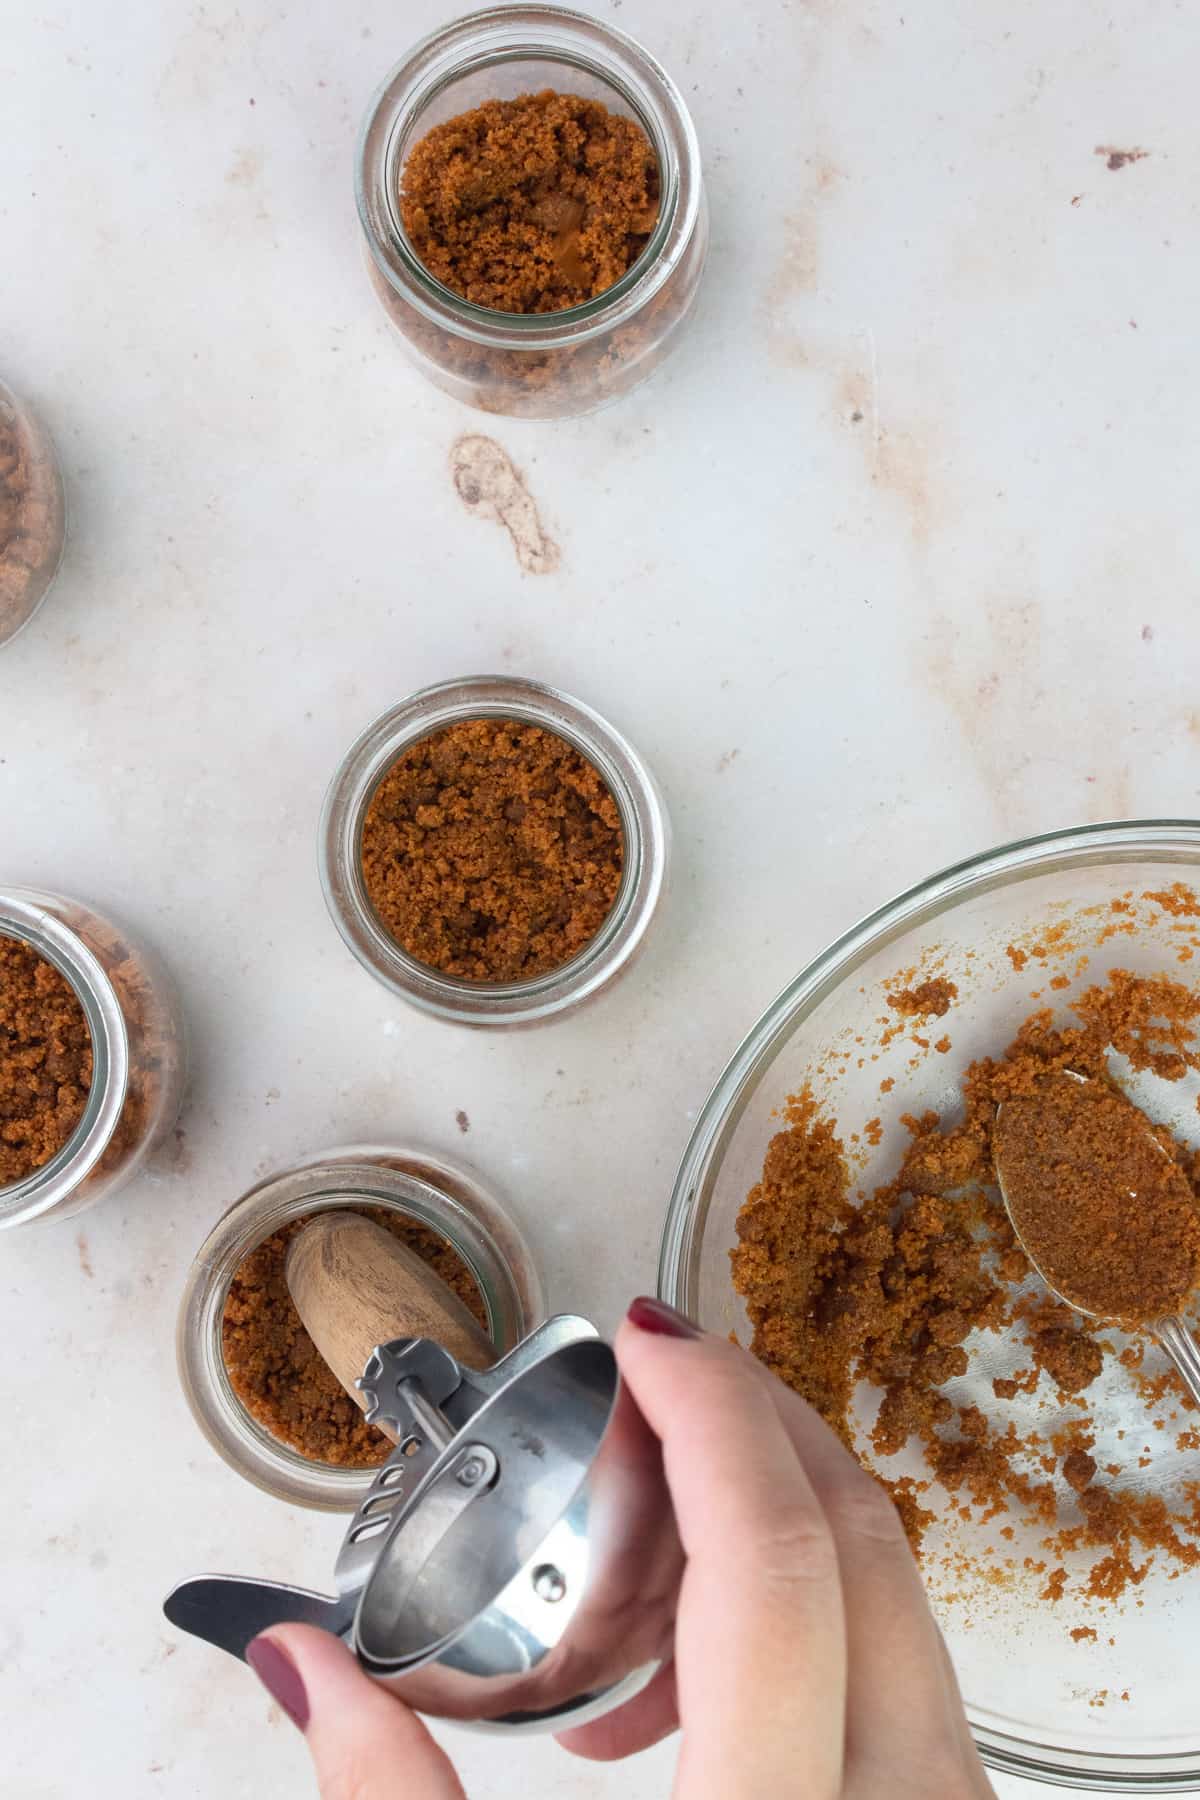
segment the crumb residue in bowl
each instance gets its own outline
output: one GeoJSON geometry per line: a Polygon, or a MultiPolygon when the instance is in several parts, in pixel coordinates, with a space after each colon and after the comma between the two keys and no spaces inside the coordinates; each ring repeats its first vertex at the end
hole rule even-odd
{"type": "MultiPolygon", "coordinates": [[[[1200,1481],[1175,1480],[1168,1496],[1135,1472],[1158,1432],[1123,1447],[1127,1461],[1097,1466],[1089,1392],[1111,1364],[1129,1381],[1153,1380],[1177,1415],[1191,1404],[1172,1370],[1144,1377],[1138,1347],[1097,1324],[1091,1329],[1035,1282],[995,1190],[991,1131],[997,1107],[1066,1067],[1105,1083],[1114,1048],[1136,1069],[1173,1081],[1200,1067],[1194,1039],[1200,996],[1169,978],[1116,970],[1069,1001],[1072,1017],[1058,1021],[1048,1006],[1031,1013],[1006,1051],[971,1064],[958,1095],[962,1115],[951,1125],[931,1111],[905,1116],[908,1144],[892,1180],[856,1195],[838,1121],[808,1086],[792,1099],[739,1219],[732,1275],[752,1323],[754,1353],[816,1407],[892,1491],[917,1549],[936,1515],[978,1525],[999,1520],[1010,1544],[1013,1526],[1037,1534],[1042,1556],[993,1561],[958,1556],[948,1573],[994,1585],[1034,1578],[1050,1602],[1066,1593],[1100,1604],[1138,1587],[1158,1559],[1177,1571],[1200,1565],[1200,1481]],[[1021,1366],[989,1383],[994,1405],[965,1404],[953,1384],[1002,1337],[1021,1345],[1021,1366]],[[1040,1388],[1071,1415],[1054,1433],[1029,1428],[1029,1396],[1040,1388]],[[888,1476],[881,1462],[919,1446],[928,1479],[888,1476]],[[855,1409],[855,1387],[862,1381],[876,1391],[878,1410],[868,1422],[855,1409]],[[934,1513],[933,1485],[945,1495],[934,1513]]],[[[1161,1129],[1163,1146],[1196,1190],[1200,1159],[1161,1129]]],[[[1064,920],[1055,941],[1066,954],[1075,927],[1064,920]]]]}
{"type": "Polygon", "coordinates": [[[912,987],[898,989],[887,994],[887,1005],[907,1018],[932,1016],[941,1017],[948,1012],[958,993],[957,984],[943,977],[928,979],[912,987]]]}

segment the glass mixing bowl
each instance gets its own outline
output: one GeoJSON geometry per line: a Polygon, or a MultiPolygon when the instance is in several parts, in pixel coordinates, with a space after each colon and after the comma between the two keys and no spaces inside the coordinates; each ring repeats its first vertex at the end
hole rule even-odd
{"type": "MultiPolygon", "coordinates": [[[[1147,821],[1090,827],[1018,842],[946,869],[880,909],[818,956],[782,993],[735,1052],[700,1114],[680,1168],[663,1236],[659,1294],[710,1329],[749,1336],[744,1309],[731,1284],[729,1261],[740,1206],[757,1179],[784,1100],[808,1082],[838,1120],[857,1184],[869,1189],[894,1173],[906,1135],[900,1115],[932,1108],[954,1120],[960,1078],[972,1059],[1001,1050],[1037,1005],[1063,1005],[1115,966],[1188,980],[1200,966],[1200,920],[1146,897],[1180,882],[1200,889],[1200,821],[1147,821]],[[949,1048],[917,1051],[908,1028],[889,1038],[885,990],[939,974],[957,983],[958,999],[927,1037],[949,1036],[949,1048]],[[878,1118],[881,1140],[872,1146],[861,1127],[878,1118]]],[[[1200,1792],[1200,1707],[1196,1702],[1195,1654],[1200,1638],[1200,1568],[1179,1570],[1159,1556],[1140,1587],[1104,1609],[1068,1591],[1056,1604],[1038,1600],[1041,1579],[1020,1571],[1045,1529],[1016,1524],[1016,1541],[996,1547],[997,1523],[964,1525],[949,1513],[936,1486],[922,1498],[939,1516],[927,1538],[926,1582],[954,1659],[976,1742],[989,1766],[1068,1787],[1138,1794],[1200,1792]],[[991,1545],[993,1580],[958,1579],[944,1573],[954,1552],[981,1559],[991,1545]],[[1072,1628],[1094,1629],[1096,1640],[1072,1641],[1072,1628]]],[[[1145,1402],[1113,1357],[1087,1397],[1097,1428],[1096,1459],[1122,1463],[1120,1482],[1179,1497],[1200,1475],[1200,1453],[1177,1448],[1180,1424],[1154,1430],[1145,1402]],[[1132,1466],[1144,1444],[1148,1467],[1132,1466]]],[[[1197,1083],[1141,1077],[1127,1084],[1133,1098],[1187,1142],[1200,1143],[1197,1083]]],[[[1018,1360],[1000,1340],[970,1339],[971,1371],[949,1389],[954,1400],[996,1414],[990,1381],[1018,1360]]],[[[1022,1398],[1008,1411],[1019,1429],[1054,1430],[1042,1383],[1042,1410],[1022,1398]]],[[[887,1474],[920,1473],[920,1459],[888,1459],[887,1474]]],[[[1144,1370],[1159,1367],[1150,1347],[1144,1370]]]]}

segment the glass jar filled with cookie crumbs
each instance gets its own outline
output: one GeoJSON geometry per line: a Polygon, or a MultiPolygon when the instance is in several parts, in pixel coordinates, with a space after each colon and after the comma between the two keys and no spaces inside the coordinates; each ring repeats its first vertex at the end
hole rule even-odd
{"type": "Polygon", "coordinates": [[[551,688],[514,677],[476,676],[423,689],[378,718],[354,744],[331,783],[320,826],[320,866],[327,906],[342,937],[362,965],[399,996],[442,1018],[480,1027],[541,1023],[599,993],[627,966],[647,935],[665,884],[670,836],[666,811],[654,777],[636,750],[593,709],[551,688]]]}
{"type": "Polygon", "coordinates": [[[237,1200],[216,1225],[193,1261],[177,1317],[177,1360],[184,1393],[201,1431],[226,1462],[255,1485],[290,1503],[331,1511],[355,1509],[392,1446],[365,1421],[315,1351],[286,1292],[286,1247],[302,1223],[319,1213],[350,1208],[391,1231],[457,1293],[495,1344],[497,1359],[512,1349],[546,1317],[542,1284],[526,1242],[504,1207],[471,1169],[422,1148],[366,1144],[330,1149],[266,1178],[237,1200]]]}
{"type": "Polygon", "coordinates": [[[0,889],[0,1229],[40,1218],[71,1217],[125,1184],[176,1125],[185,1079],[184,1039],[175,987],[154,952],[93,908],[59,895],[27,889],[0,889]]]}
{"type": "Polygon", "coordinates": [[[357,152],[356,194],[373,286],[413,360],[436,385],[471,406],[502,415],[548,420],[590,411],[628,391],[653,371],[677,337],[696,296],[707,249],[707,211],[696,132],[678,88],[654,58],[627,36],[597,19],[552,5],[509,5],[469,14],[426,38],[390,74],[370,105],[357,152]]]}
{"type": "Polygon", "coordinates": [[[64,487],[53,443],[35,413],[0,380],[0,647],[12,639],[30,621],[48,592],[57,574],[65,542],[66,514],[64,487]]]}

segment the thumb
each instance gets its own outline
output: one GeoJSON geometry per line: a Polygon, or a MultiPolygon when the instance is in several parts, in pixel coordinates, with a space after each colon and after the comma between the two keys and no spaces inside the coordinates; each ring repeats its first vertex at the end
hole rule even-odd
{"type": "Polygon", "coordinates": [[[422,1800],[466,1800],[452,1764],[413,1711],[364,1674],[345,1643],[325,1631],[305,1625],[283,1625],[255,1638],[246,1649],[246,1661],[278,1704],[304,1733],[315,1767],[321,1800],[422,1800]]]}

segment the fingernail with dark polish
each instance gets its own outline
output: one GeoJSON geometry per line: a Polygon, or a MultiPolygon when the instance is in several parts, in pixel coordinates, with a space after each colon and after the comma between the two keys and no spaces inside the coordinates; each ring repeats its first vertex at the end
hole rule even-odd
{"type": "Polygon", "coordinates": [[[302,1677],[293,1662],[269,1637],[259,1636],[246,1647],[245,1659],[274,1700],[302,1732],[309,1722],[309,1704],[302,1677]]]}
{"type": "Polygon", "coordinates": [[[634,1326],[648,1333],[685,1339],[698,1337],[702,1334],[682,1313],[659,1299],[647,1296],[638,1296],[629,1307],[627,1317],[634,1326]]]}

